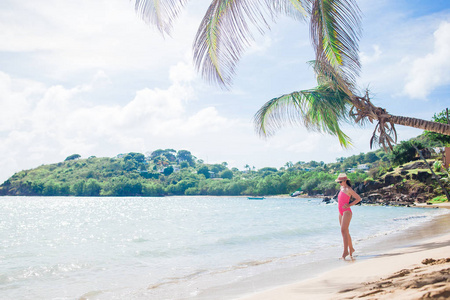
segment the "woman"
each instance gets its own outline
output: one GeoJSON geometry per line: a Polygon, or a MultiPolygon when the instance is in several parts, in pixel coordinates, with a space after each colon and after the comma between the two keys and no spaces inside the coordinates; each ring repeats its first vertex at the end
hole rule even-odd
{"type": "Polygon", "coordinates": [[[342,260],[346,258],[346,256],[350,255],[350,259],[354,257],[352,255],[355,250],[353,247],[351,237],[349,233],[349,226],[352,216],[351,206],[355,205],[361,201],[361,197],[351,188],[350,182],[345,173],[341,173],[336,180],[340,185],[340,191],[338,197],[339,219],[343,239],[344,249],[342,256],[342,260]],[[350,203],[350,199],[352,196],[355,200],[350,203]]]}

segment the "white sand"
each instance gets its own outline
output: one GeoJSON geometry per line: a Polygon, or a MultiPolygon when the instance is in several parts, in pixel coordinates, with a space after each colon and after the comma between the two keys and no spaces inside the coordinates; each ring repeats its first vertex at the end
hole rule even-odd
{"type": "Polygon", "coordinates": [[[438,295],[437,299],[450,299],[450,262],[441,261],[433,264],[422,264],[423,260],[431,258],[436,260],[450,258],[450,234],[447,234],[431,238],[410,247],[397,249],[384,253],[372,259],[349,261],[348,265],[328,272],[317,277],[296,283],[283,286],[259,293],[240,298],[240,300],[260,300],[337,299],[350,299],[354,298],[369,299],[419,299],[423,296],[430,297],[438,295]]]}

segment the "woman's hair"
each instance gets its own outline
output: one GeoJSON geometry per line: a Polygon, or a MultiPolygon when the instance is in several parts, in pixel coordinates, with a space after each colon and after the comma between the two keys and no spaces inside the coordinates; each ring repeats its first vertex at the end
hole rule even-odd
{"type": "Polygon", "coordinates": [[[346,184],[350,187],[352,187],[350,182],[351,181],[347,179],[346,184]]]}

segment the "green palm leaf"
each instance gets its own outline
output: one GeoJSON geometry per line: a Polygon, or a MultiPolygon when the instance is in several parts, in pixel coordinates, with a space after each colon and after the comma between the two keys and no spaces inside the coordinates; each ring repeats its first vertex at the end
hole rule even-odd
{"type": "Polygon", "coordinates": [[[322,65],[328,64],[339,73],[348,85],[352,90],[356,80],[359,75],[360,69],[359,55],[358,53],[359,49],[358,45],[360,36],[361,20],[359,8],[354,0],[313,0],[311,15],[311,38],[316,54],[316,60],[322,62],[322,65]]]}
{"type": "Polygon", "coordinates": [[[341,145],[346,148],[351,146],[351,140],[340,128],[340,122],[350,122],[349,112],[351,105],[347,94],[343,92],[332,83],[320,85],[314,89],[302,91],[298,91],[275,98],[267,102],[255,115],[254,120],[258,133],[263,136],[269,136],[275,133],[275,131],[287,125],[303,125],[308,129],[337,136],[341,145]]]}
{"type": "Polygon", "coordinates": [[[257,3],[253,0],[214,0],[209,7],[201,23],[194,42],[194,62],[197,68],[207,80],[228,87],[231,83],[232,78],[235,73],[235,68],[238,61],[246,48],[248,48],[253,40],[253,32],[258,31],[262,33],[269,28],[268,19],[274,20],[279,14],[287,15],[294,18],[303,19],[307,13],[307,0],[282,0],[278,1],[268,0],[262,0],[257,3]]]}
{"type": "Polygon", "coordinates": [[[163,35],[165,33],[170,35],[173,20],[177,17],[181,10],[188,1],[189,0],[135,0],[135,10],[147,24],[156,26],[163,35]]]}

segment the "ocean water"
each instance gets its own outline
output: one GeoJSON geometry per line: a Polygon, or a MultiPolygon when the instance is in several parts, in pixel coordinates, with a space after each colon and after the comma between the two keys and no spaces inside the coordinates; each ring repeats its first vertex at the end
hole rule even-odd
{"type": "MultiPolygon", "coordinates": [[[[238,197],[94,198],[60,197],[0,197],[0,299],[232,299],[219,287],[236,286],[256,278],[274,283],[283,282],[276,274],[289,270],[298,277],[307,276],[312,264],[317,266],[324,262],[336,261],[343,251],[338,219],[337,205],[325,205],[319,199],[285,198],[267,198],[261,201],[238,197]]],[[[389,236],[409,230],[443,214],[445,210],[397,207],[356,206],[350,228],[356,249],[367,249],[389,236]]],[[[246,292],[244,284],[241,293],[246,292]]]]}

